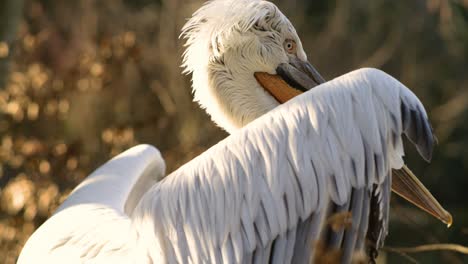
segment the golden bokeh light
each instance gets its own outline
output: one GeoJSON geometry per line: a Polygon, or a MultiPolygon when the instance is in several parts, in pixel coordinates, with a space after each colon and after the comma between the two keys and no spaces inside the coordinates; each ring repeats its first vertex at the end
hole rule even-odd
{"type": "Polygon", "coordinates": [[[9,56],[9,47],[7,43],[5,42],[1,42],[0,40],[0,59],[5,58],[9,56]]]}

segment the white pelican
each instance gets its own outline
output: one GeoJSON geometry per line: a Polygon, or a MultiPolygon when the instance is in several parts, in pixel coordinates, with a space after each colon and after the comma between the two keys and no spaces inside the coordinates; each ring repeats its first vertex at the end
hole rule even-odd
{"type": "Polygon", "coordinates": [[[273,3],[257,0],[216,0],[208,2],[196,12],[183,29],[187,49],[184,56],[185,71],[192,73],[195,98],[217,124],[231,133],[229,137],[166,177],[164,161],[154,147],[143,145],[132,148],[100,167],[77,187],[52,217],[30,237],[19,258],[19,263],[264,263],[308,263],[319,246],[331,250],[339,250],[341,262],[350,263],[354,252],[366,250],[372,260],[387,233],[392,178],[394,190],[447,224],[451,223],[451,217],[404,165],[401,134],[406,134],[426,160],[430,159],[434,138],[424,107],[411,91],[392,77],[377,69],[361,69],[344,75],[326,83],[308,62],[300,40],[293,26],[273,3]],[[330,215],[350,211],[351,226],[330,224],[330,215]],[[392,176],[392,169],[400,169],[392,176]]]}

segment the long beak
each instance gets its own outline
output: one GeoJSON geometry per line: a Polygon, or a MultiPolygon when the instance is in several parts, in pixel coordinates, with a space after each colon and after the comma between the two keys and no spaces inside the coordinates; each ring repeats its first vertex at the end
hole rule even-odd
{"type": "Polygon", "coordinates": [[[257,80],[262,86],[266,90],[279,102],[283,103],[304,92],[316,86],[325,82],[325,81],[315,68],[308,62],[297,59],[292,59],[290,63],[282,63],[276,68],[277,76],[262,72],[256,72],[254,75],[257,80]]]}
{"type": "Polygon", "coordinates": [[[419,180],[411,171],[405,164],[401,169],[392,171],[392,191],[418,207],[423,210],[442,221],[444,223],[449,227],[452,225],[452,217],[450,213],[446,211],[432,195],[429,191],[419,180]]]}
{"type": "MultiPolygon", "coordinates": [[[[261,72],[257,72],[253,75],[262,86],[266,90],[280,103],[284,103],[296,96],[312,88],[325,82],[325,81],[314,67],[308,62],[294,59],[287,63],[280,64],[276,69],[277,75],[273,75],[261,72]]],[[[449,226],[452,224],[452,217],[431,194],[428,190],[405,165],[403,168],[398,170],[393,170],[392,177],[392,191],[440,220],[449,226]]]]}

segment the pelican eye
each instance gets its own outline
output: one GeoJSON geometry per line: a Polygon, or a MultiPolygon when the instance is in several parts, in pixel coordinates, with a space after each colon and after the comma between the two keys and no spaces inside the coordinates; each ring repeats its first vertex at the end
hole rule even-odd
{"type": "Polygon", "coordinates": [[[284,49],[290,54],[294,54],[296,53],[297,45],[295,41],[291,39],[287,39],[284,43],[284,49]]]}

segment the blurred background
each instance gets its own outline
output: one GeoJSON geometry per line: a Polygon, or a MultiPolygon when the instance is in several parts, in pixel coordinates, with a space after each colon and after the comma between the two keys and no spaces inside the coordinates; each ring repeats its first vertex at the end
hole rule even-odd
{"type": "MultiPolygon", "coordinates": [[[[208,117],[192,100],[189,76],[182,76],[180,67],[183,42],[178,38],[184,22],[204,1],[186,0],[80,0],[72,1],[50,0],[0,0],[0,260],[13,264],[29,235],[48,218],[57,206],[80,181],[98,166],[122,151],[139,143],[153,144],[161,150],[170,172],[228,135],[213,124],[208,117]]],[[[413,170],[455,218],[454,224],[449,230],[440,222],[398,198],[393,197],[390,234],[385,245],[392,247],[412,246],[430,243],[449,243],[468,245],[468,0],[419,0],[401,1],[379,0],[369,1],[325,0],[321,1],[286,0],[274,1],[296,26],[311,61],[327,80],[361,67],[376,67],[392,75],[412,89],[426,106],[439,141],[430,165],[423,162],[413,150],[408,150],[407,159],[413,170]]],[[[387,249],[381,253],[388,263],[468,263],[468,256],[446,251],[404,254],[387,249]]]]}

